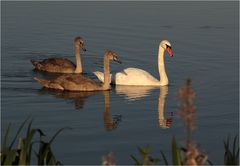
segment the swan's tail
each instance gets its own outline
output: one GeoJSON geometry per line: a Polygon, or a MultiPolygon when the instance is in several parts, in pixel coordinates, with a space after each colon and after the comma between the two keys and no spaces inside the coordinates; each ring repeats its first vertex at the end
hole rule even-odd
{"type": "Polygon", "coordinates": [[[104,81],[104,74],[102,72],[96,71],[94,72],[93,72],[99,80],[103,83],[104,81]]]}
{"type": "Polygon", "coordinates": [[[38,81],[40,85],[41,84],[43,87],[47,88],[56,89],[64,90],[64,88],[60,85],[51,81],[47,80],[40,79],[36,77],[34,77],[34,80],[38,81]]]}
{"type": "Polygon", "coordinates": [[[34,80],[38,81],[38,83],[42,85],[44,87],[49,88],[50,81],[48,80],[38,79],[40,78],[34,77],[34,80]]]}
{"type": "MultiPolygon", "coordinates": [[[[104,83],[104,73],[102,72],[96,71],[94,72],[93,72],[99,80],[103,83],[104,83]]],[[[114,82],[113,81],[112,78],[112,74],[110,74],[110,78],[111,82],[110,83],[114,82]]]]}
{"type": "Polygon", "coordinates": [[[40,70],[42,65],[37,61],[32,59],[31,62],[33,65],[33,67],[34,65],[36,69],[40,70]]]}

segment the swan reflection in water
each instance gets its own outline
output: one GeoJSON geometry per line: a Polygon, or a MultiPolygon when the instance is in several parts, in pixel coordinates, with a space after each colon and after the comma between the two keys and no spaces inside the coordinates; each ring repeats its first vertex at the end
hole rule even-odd
{"type": "Polygon", "coordinates": [[[158,116],[159,123],[162,128],[170,128],[172,123],[172,120],[173,112],[169,112],[168,116],[166,119],[164,115],[165,100],[168,93],[168,86],[161,86],[160,88],[160,92],[158,100],[158,112],[159,118],[158,116]]]}
{"type": "Polygon", "coordinates": [[[159,87],[147,86],[132,86],[120,85],[116,85],[115,87],[116,93],[120,95],[124,95],[126,97],[124,98],[128,100],[129,101],[133,101],[140,100],[145,97],[150,95],[151,91],[154,89],[158,88],[159,87]]]}
{"type": "Polygon", "coordinates": [[[126,100],[133,101],[140,100],[144,98],[145,97],[149,96],[152,90],[159,88],[160,91],[158,101],[158,119],[160,127],[165,129],[171,127],[172,121],[173,112],[169,112],[168,116],[169,117],[165,118],[164,111],[166,97],[168,93],[168,86],[162,86],[158,87],[150,86],[124,86],[116,85],[115,89],[117,94],[122,95],[124,95],[126,100]]]}
{"type": "Polygon", "coordinates": [[[122,117],[121,115],[112,115],[111,117],[110,110],[110,91],[99,91],[79,92],[55,90],[52,89],[42,88],[39,93],[40,95],[49,94],[57,98],[73,101],[76,110],[77,109],[82,109],[87,98],[98,94],[103,93],[104,99],[104,112],[103,114],[104,126],[107,131],[111,131],[117,129],[118,126],[121,121],[122,117]]]}

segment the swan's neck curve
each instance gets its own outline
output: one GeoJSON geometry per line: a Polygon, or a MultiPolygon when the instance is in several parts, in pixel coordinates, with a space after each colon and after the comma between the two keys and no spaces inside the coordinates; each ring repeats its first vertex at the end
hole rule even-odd
{"type": "Polygon", "coordinates": [[[75,51],[76,61],[76,66],[75,73],[82,73],[82,66],[81,62],[80,49],[79,47],[75,47],[75,51]]]}
{"type": "Polygon", "coordinates": [[[105,55],[104,58],[104,78],[103,89],[106,90],[110,89],[110,72],[109,59],[107,55],[105,55]]]}
{"type": "Polygon", "coordinates": [[[158,66],[160,78],[160,83],[159,83],[161,86],[168,85],[168,78],[165,70],[164,55],[164,49],[160,46],[162,45],[159,45],[158,58],[158,66]]]}

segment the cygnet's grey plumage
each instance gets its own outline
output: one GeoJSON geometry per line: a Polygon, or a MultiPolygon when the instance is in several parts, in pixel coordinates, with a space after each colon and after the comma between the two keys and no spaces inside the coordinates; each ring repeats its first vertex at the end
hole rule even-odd
{"type": "Polygon", "coordinates": [[[72,62],[69,60],[65,58],[53,58],[45,59],[42,61],[31,60],[31,61],[34,66],[36,70],[48,72],[57,73],[82,73],[82,67],[80,53],[80,49],[84,50],[82,51],[86,51],[86,49],[84,47],[84,43],[82,38],[78,36],[74,40],[74,48],[76,59],[76,65],[72,62]]]}
{"type": "Polygon", "coordinates": [[[112,60],[120,63],[116,53],[112,51],[107,51],[104,56],[104,83],[102,83],[96,82],[88,78],[78,74],[65,74],[60,76],[53,80],[42,80],[37,78],[33,78],[36,80],[44,87],[49,88],[62,90],[77,91],[92,91],[105,90],[109,90],[110,88],[110,76],[109,61],[112,60]]]}

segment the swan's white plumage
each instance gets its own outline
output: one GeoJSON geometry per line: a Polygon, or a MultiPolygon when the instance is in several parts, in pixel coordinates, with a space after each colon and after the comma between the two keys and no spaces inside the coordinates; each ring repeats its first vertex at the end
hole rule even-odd
{"type": "Polygon", "coordinates": [[[104,81],[104,76],[103,72],[98,71],[94,71],[96,72],[93,72],[99,80],[103,83],[104,81]]]}
{"type": "MultiPolygon", "coordinates": [[[[137,85],[135,86],[142,85],[140,86],[154,85],[159,86],[160,84],[159,80],[158,80],[152,76],[152,75],[145,71],[141,69],[135,68],[128,68],[126,69],[125,69],[121,72],[116,73],[115,77],[112,81],[117,85],[137,85]],[[130,78],[132,79],[129,79],[130,78]]],[[[104,82],[104,75],[102,72],[96,71],[94,73],[101,82],[104,82]]],[[[112,76],[112,75],[113,74],[109,75],[112,76]]]]}
{"type": "Polygon", "coordinates": [[[139,85],[143,86],[152,85],[160,85],[158,80],[152,76],[152,75],[145,71],[141,69],[135,68],[129,68],[125,69],[121,72],[116,73],[115,84],[120,85],[139,85]]]}
{"type": "MultiPolygon", "coordinates": [[[[104,83],[104,73],[99,71],[94,71],[96,72],[93,72],[102,83],[104,83]]],[[[111,82],[110,83],[113,81],[112,78],[112,74],[110,74],[110,78],[111,82]]]]}

